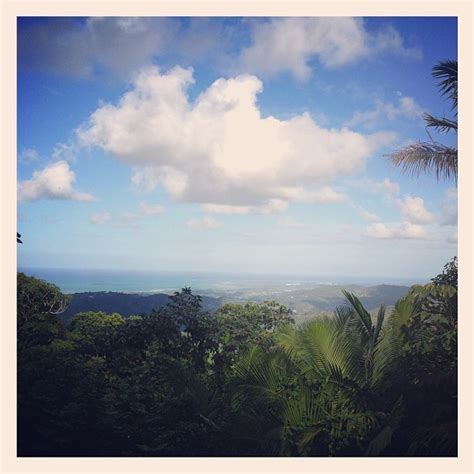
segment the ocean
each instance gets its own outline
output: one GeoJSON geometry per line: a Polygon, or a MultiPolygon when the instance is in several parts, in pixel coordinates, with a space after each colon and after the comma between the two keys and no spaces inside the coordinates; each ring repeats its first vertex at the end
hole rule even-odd
{"type": "Polygon", "coordinates": [[[259,275],[201,272],[155,272],[151,271],[121,270],[30,268],[18,268],[24,273],[57,285],[63,293],[68,293],[106,291],[132,293],[170,293],[178,291],[184,287],[190,287],[201,292],[205,291],[212,293],[230,292],[243,288],[267,288],[275,286],[286,286],[291,287],[317,285],[347,285],[352,284],[366,286],[385,284],[409,286],[416,283],[427,283],[424,279],[360,277],[336,277],[281,275],[276,274],[268,275],[259,275]]]}

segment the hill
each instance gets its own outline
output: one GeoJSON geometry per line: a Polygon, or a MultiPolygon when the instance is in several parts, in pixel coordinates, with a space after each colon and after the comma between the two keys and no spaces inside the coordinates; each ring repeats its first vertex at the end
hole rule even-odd
{"type": "MultiPolygon", "coordinates": [[[[261,302],[267,300],[273,300],[285,305],[292,310],[296,321],[301,321],[318,313],[332,312],[338,306],[346,303],[341,289],[346,289],[356,295],[370,312],[377,310],[380,305],[384,304],[390,310],[397,300],[404,296],[410,287],[391,285],[366,286],[350,285],[317,285],[313,285],[301,287],[295,286],[276,285],[269,288],[245,288],[235,292],[211,292],[212,296],[202,296],[204,310],[214,311],[223,304],[228,302],[241,303],[248,301],[261,302]]],[[[103,311],[107,313],[117,312],[126,317],[132,315],[147,313],[164,306],[170,302],[170,296],[164,293],[153,294],[111,292],[83,292],[73,294],[71,302],[69,306],[62,316],[63,321],[69,322],[76,313],[87,311],[103,311]]]]}
{"type": "Polygon", "coordinates": [[[224,301],[238,303],[249,300],[259,302],[266,300],[275,300],[293,310],[294,317],[297,322],[302,321],[318,313],[330,313],[337,307],[347,303],[341,290],[346,289],[357,296],[369,312],[374,312],[383,304],[390,311],[394,304],[408,292],[409,286],[387,285],[368,286],[352,285],[306,285],[304,286],[275,286],[266,290],[258,289],[246,289],[230,294],[225,295],[224,301]]]}
{"type": "MultiPolygon", "coordinates": [[[[135,294],[116,292],[82,292],[73,294],[69,305],[65,312],[61,315],[61,319],[66,323],[70,321],[74,315],[80,312],[93,311],[102,311],[108,313],[112,313],[116,312],[125,317],[144,313],[148,313],[155,309],[165,306],[171,301],[169,295],[165,294],[135,294]]],[[[204,296],[202,297],[203,307],[205,310],[214,311],[221,305],[221,298],[204,296]]]]}

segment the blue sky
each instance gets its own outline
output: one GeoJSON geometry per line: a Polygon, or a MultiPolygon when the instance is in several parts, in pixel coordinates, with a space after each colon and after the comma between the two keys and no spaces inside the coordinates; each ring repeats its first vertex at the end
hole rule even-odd
{"type": "MultiPolygon", "coordinates": [[[[450,103],[440,95],[430,69],[440,60],[457,58],[457,23],[455,18],[109,18],[19,18],[18,23],[18,228],[25,242],[18,249],[19,267],[91,268],[332,275],[362,277],[430,277],[439,273],[445,262],[457,254],[457,192],[455,183],[429,177],[409,178],[391,165],[385,155],[406,144],[429,139],[421,115],[425,111],[435,115],[451,114],[450,103]]],[[[432,134],[432,138],[455,146],[456,136],[432,134]]]]}

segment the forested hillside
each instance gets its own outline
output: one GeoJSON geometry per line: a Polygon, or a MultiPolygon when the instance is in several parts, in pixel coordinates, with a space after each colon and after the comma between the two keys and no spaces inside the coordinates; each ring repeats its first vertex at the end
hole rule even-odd
{"type": "MultiPolygon", "coordinates": [[[[75,314],[86,311],[102,311],[108,313],[119,312],[122,316],[126,317],[150,312],[155,309],[165,306],[171,302],[169,295],[160,293],[158,294],[135,294],[116,292],[107,292],[86,292],[76,293],[71,296],[70,302],[66,310],[62,313],[61,318],[64,322],[69,323],[75,314]]],[[[214,311],[221,305],[221,299],[212,297],[203,296],[201,301],[204,310],[214,311]]]]}
{"type": "MultiPolygon", "coordinates": [[[[296,323],[312,318],[315,314],[331,312],[344,303],[343,286],[339,285],[308,285],[307,287],[288,290],[288,287],[279,285],[267,290],[263,288],[248,289],[230,293],[213,291],[215,296],[201,296],[202,308],[211,312],[216,310],[225,303],[231,303],[244,304],[249,301],[264,302],[270,299],[275,299],[292,311],[296,323]]],[[[108,313],[119,313],[124,317],[146,313],[164,306],[171,302],[169,295],[161,293],[149,294],[102,291],[100,292],[81,292],[72,294],[67,309],[60,315],[61,319],[68,325],[75,314],[87,311],[102,311],[108,313]]],[[[410,287],[391,285],[366,286],[351,285],[348,289],[360,299],[369,312],[376,311],[381,304],[392,307],[396,301],[407,293],[410,287]]]]}
{"type": "Polygon", "coordinates": [[[18,456],[457,456],[457,260],[453,260],[430,284],[412,287],[389,313],[382,304],[373,318],[355,295],[344,292],[346,303],[329,316],[318,316],[296,327],[290,310],[276,302],[225,304],[213,313],[204,310],[202,299],[187,288],[172,296],[168,304],[144,315],[127,317],[96,311],[75,314],[67,328],[59,318],[69,301],[54,285],[18,273],[18,456]]]}

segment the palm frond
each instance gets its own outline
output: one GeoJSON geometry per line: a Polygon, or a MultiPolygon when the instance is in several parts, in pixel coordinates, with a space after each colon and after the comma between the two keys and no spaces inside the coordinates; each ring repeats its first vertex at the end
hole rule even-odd
{"type": "Polygon", "coordinates": [[[402,327],[415,315],[420,311],[420,304],[413,296],[407,295],[396,303],[395,307],[381,331],[375,354],[372,381],[375,387],[383,385],[386,380],[393,384],[400,375],[400,368],[399,363],[402,352],[402,327]]]}
{"type": "Polygon", "coordinates": [[[453,178],[457,179],[458,154],[456,149],[435,142],[431,143],[420,142],[422,143],[412,144],[398,150],[388,155],[394,165],[402,167],[402,172],[418,177],[422,172],[435,173],[437,180],[441,177],[453,178]]]}
{"type": "Polygon", "coordinates": [[[402,397],[399,397],[395,403],[385,421],[384,425],[377,435],[372,440],[369,444],[366,451],[366,456],[379,456],[391,442],[393,434],[397,428],[402,418],[403,414],[404,406],[402,397]]]}
{"type": "Polygon", "coordinates": [[[296,367],[301,375],[311,382],[322,381],[331,382],[340,385],[348,386],[360,381],[363,364],[359,363],[363,356],[359,342],[360,338],[354,338],[354,332],[349,325],[351,310],[339,308],[335,318],[324,317],[310,321],[296,329],[292,328],[285,328],[276,335],[279,347],[291,361],[294,367],[296,367]]]}
{"type": "Polygon", "coordinates": [[[440,62],[432,68],[432,73],[433,77],[439,79],[439,87],[442,94],[450,98],[453,102],[453,109],[457,109],[458,103],[458,64],[457,60],[446,60],[440,62]]]}
{"type": "Polygon", "coordinates": [[[373,335],[373,341],[374,345],[376,345],[379,339],[380,332],[385,318],[385,312],[386,308],[385,305],[381,305],[377,314],[376,324],[375,327],[373,335]]]}
{"type": "Polygon", "coordinates": [[[372,320],[370,315],[364,307],[358,298],[353,294],[345,290],[342,290],[343,294],[350,304],[354,312],[353,324],[355,329],[359,332],[362,338],[368,342],[372,340],[373,336],[373,329],[372,320]]]}
{"type": "Polygon", "coordinates": [[[345,305],[336,307],[332,320],[333,322],[341,333],[346,332],[350,330],[351,322],[354,318],[354,310],[352,307],[345,305]]]}
{"type": "Polygon", "coordinates": [[[428,127],[434,128],[439,132],[449,133],[447,132],[452,131],[457,132],[458,126],[457,121],[451,120],[445,117],[439,118],[433,116],[427,113],[423,113],[423,118],[428,127]]]}
{"type": "Polygon", "coordinates": [[[273,357],[255,357],[249,364],[241,365],[237,365],[236,369],[236,373],[240,379],[239,386],[241,390],[245,390],[254,397],[271,402],[278,400],[281,392],[281,382],[284,377],[284,370],[273,357]]]}

